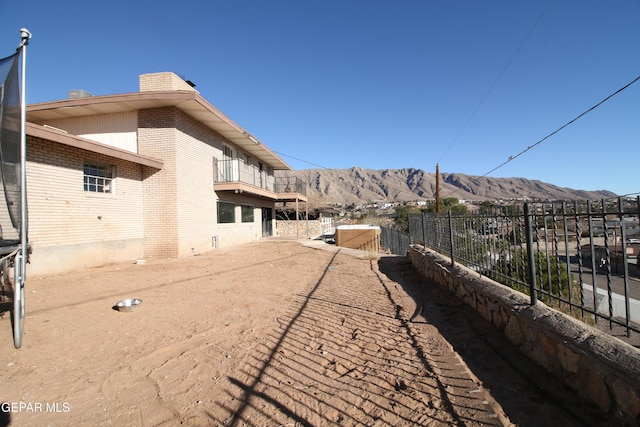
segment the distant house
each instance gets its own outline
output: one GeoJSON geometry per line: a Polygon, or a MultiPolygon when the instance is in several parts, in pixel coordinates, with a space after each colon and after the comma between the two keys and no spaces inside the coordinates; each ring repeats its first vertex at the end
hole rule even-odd
{"type": "Polygon", "coordinates": [[[93,96],[81,91],[70,92],[70,99],[35,104],[27,106],[27,178],[29,238],[33,249],[29,271],[36,274],[66,271],[76,268],[151,257],[180,257],[253,241],[272,235],[275,228],[274,204],[283,201],[306,202],[306,186],[297,178],[274,178],[274,171],[291,169],[279,156],[205,100],[189,83],[171,72],[140,75],[140,92],[105,96],[93,96]]]}

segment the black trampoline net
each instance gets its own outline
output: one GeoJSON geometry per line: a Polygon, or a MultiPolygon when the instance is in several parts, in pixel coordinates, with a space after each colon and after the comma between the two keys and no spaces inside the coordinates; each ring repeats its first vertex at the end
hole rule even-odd
{"type": "Polygon", "coordinates": [[[0,246],[10,246],[18,244],[21,239],[20,234],[22,217],[21,184],[21,115],[19,75],[19,51],[15,54],[0,60],[0,174],[1,188],[4,194],[4,203],[0,202],[0,246]]]}

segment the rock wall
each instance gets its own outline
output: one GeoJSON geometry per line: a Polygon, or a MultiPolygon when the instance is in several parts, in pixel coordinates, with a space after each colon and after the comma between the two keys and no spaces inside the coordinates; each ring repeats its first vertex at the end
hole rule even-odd
{"type": "Polygon", "coordinates": [[[583,323],[548,307],[540,302],[532,307],[528,296],[493,281],[461,265],[451,266],[450,259],[421,246],[414,245],[409,248],[409,257],[414,267],[432,283],[443,286],[473,308],[483,317],[504,332],[505,336],[527,356],[555,376],[562,378],[565,384],[582,396],[592,401],[603,411],[618,419],[626,425],[640,425],[640,350],[583,323]]]}
{"type": "Polygon", "coordinates": [[[276,220],[276,235],[282,237],[294,237],[305,238],[319,236],[322,234],[322,222],[315,220],[304,220],[296,221],[276,220]]]}

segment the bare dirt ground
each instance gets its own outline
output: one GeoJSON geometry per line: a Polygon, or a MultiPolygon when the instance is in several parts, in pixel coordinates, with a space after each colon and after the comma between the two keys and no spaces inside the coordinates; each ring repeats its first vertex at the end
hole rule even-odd
{"type": "Polygon", "coordinates": [[[384,256],[379,260],[367,260],[328,244],[323,251],[292,241],[267,240],[179,260],[149,260],[145,265],[119,264],[54,276],[29,278],[27,285],[27,315],[22,349],[13,349],[9,312],[0,319],[0,426],[223,426],[293,426],[514,425],[531,426],[614,425],[517,353],[497,332],[450,296],[419,277],[404,257],[384,256]],[[132,296],[144,301],[134,312],[126,313],[112,309],[117,301],[132,296]],[[409,323],[419,299],[426,301],[422,314],[409,323]]]}

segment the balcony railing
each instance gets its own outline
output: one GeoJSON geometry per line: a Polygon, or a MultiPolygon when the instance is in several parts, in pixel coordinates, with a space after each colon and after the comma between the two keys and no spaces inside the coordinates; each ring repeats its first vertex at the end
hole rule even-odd
{"type": "Polygon", "coordinates": [[[292,176],[290,177],[279,177],[275,179],[275,189],[276,193],[294,193],[301,194],[306,196],[306,185],[304,181],[297,177],[292,176]]]}
{"type": "Polygon", "coordinates": [[[275,185],[275,177],[254,165],[247,163],[240,159],[229,159],[227,160],[217,160],[214,173],[214,182],[219,183],[230,183],[234,182],[243,183],[272,192],[276,192],[275,185]]]}

